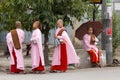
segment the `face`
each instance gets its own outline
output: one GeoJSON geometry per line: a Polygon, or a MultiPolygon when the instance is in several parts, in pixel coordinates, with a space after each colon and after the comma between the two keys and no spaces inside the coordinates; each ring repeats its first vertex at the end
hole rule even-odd
{"type": "Polygon", "coordinates": [[[33,29],[34,29],[38,28],[39,22],[37,22],[37,21],[33,23],[33,29]]]}
{"type": "Polygon", "coordinates": [[[91,26],[88,30],[88,34],[93,34],[93,28],[91,26]]]}
{"type": "Polygon", "coordinates": [[[61,28],[63,27],[63,23],[61,21],[57,21],[57,25],[60,29],[61,28]]]}

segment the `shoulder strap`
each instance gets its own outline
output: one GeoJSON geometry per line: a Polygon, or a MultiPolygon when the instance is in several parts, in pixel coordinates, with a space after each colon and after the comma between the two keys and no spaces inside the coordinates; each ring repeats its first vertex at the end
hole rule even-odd
{"type": "Polygon", "coordinates": [[[15,49],[21,49],[20,42],[18,36],[18,34],[15,28],[14,30],[9,31],[11,32],[11,34],[12,38],[14,46],[15,46],[15,49]]]}

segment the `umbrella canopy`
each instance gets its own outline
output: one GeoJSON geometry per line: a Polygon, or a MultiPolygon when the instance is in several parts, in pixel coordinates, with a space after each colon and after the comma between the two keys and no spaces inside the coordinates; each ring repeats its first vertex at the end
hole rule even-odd
{"type": "Polygon", "coordinates": [[[88,27],[92,27],[94,31],[94,34],[97,36],[101,33],[103,29],[103,24],[102,26],[101,22],[97,21],[89,21],[85,23],[84,23],[77,29],[75,33],[75,37],[76,37],[80,40],[82,40],[84,35],[87,33],[87,29],[88,27]]]}

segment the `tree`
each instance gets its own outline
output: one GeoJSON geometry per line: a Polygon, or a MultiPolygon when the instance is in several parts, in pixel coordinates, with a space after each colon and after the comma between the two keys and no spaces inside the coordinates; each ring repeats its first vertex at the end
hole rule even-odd
{"type": "Polygon", "coordinates": [[[71,23],[72,26],[72,23],[70,17],[67,15],[71,15],[69,16],[74,17],[80,21],[84,16],[86,13],[89,18],[87,19],[91,18],[92,11],[94,7],[93,6],[92,4],[89,4],[89,2],[85,0],[86,1],[82,0],[4,0],[4,1],[0,3],[0,11],[2,16],[0,16],[0,21],[3,25],[4,26],[0,29],[3,30],[10,30],[14,28],[14,23],[16,20],[20,20],[22,23],[24,27],[22,27],[26,30],[32,30],[32,24],[35,20],[39,20],[41,21],[43,25],[43,29],[42,31],[44,35],[45,39],[44,43],[45,47],[44,53],[45,55],[46,64],[48,65],[48,43],[47,45],[49,38],[48,39],[49,33],[49,31],[50,29],[55,27],[57,19],[61,18],[62,19],[64,20],[66,26],[69,23],[71,23]],[[27,14],[27,10],[29,9],[31,9],[34,11],[30,14],[27,14]]]}
{"type": "Polygon", "coordinates": [[[113,28],[112,26],[113,30],[113,36],[112,34],[113,38],[113,53],[115,53],[115,49],[120,45],[120,30],[119,32],[120,28],[119,26],[120,26],[119,20],[120,22],[120,15],[116,13],[114,13],[113,16],[113,21],[112,19],[113,23],[113,28]]]}

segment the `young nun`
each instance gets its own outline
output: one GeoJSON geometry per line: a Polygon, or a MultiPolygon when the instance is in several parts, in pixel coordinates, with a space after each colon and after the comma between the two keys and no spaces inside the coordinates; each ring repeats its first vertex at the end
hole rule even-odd
{"type": "Polygon", "coordinates": [[[67,66],[70,64],[75,64],[79,63],[79,59],[74,48],[72,43],[63,25],[63,22],[60,18],[57,22],[57,25],[58,27],[54,36],[55,39],[59,39],[57,41],[61,42],[60,43],[59,45],[55,47],[53,56],[52,61],[51,71],[49,71],[53,73],[54,72],[60,72],[58,71],[63,72],[64,72],[69,68],[67,66]]]}
{"type": "Polygon", "coordinates": [[[89,53],[91,60],[92,66],[94,67],[99,66],[97,67],[101,67],[99,63],[100,63],[100,53],[96,45],[97,42],[99,41],[93,32],[94,32],[93,28],[92,27],[88,27],[87,32],[84,36],[83,38],[84,46],[85,50],[89,53]]]}
{"type": "Polygon", "coordinates": [[[35,21],[33,25],[33,30],[34,28],[32,35],[31,40],[30,38],[31,47],[31,51],[32,65],[32,72],[35,73],[45,73],[44,70],[45,70],[44,65],[45,65],[44,62],[43,48],[42,45],[42,36],[41,29],[42,31],[42,26],[41,22],[37,21],[35,21]]]}
{"type": "Polygon", "coordinates": [[[10,60],[10,73],[25,73],[24,68],[24,64],[22,50],[22,44],[24,40],[24,35],[25,37],[24,32],[21,28],[21,22],[20,21],[16,21],[16,29],[12,30],[7,34],[6,39],[7,44],[10,54],[11,59],[10,60]]]}

